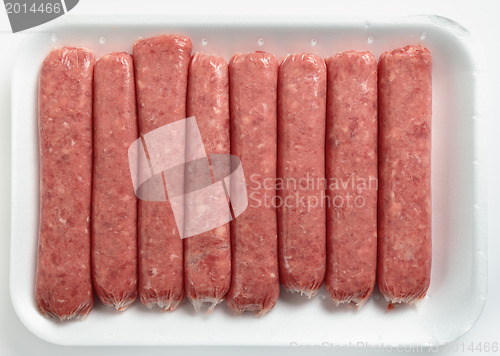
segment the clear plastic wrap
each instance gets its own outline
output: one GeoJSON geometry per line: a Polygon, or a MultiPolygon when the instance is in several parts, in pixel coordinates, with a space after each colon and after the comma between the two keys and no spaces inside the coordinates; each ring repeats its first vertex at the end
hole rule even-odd
{"type": "Polygon", "coordinates": [[[137,199],[130,179],[123,179],[130,175],[127,148],[138,136],[133,58],[130,54],[123,52],[115,52],[102,57],[96,62],[94,70],[94,141],[94,159],[92,209],[92,271],[94,291],[103,304],[112,306],[119,311],[125,310],[136,298],[137,294],[137,199]]]}
{"type": "MultiPolygon", "coordinates": [[[[236,312],[255,311],[260,317],[274,307],[279,296],[278,257],[276,211],[270,202],[276,194],[274,184],[276,177],[277,143],[277,90],[278,62],[272,54],[261,52],[234,55],[229,63],[231,130],[231,154],[240,157],[245,173],[249,203],[247,210],[235,220],[231,221],[232,275],[230,288],[226,297],[227,305],[236,312]]],[[[231,190],[236,188],[231,184],[231,190]]]]}
{"type": "MultiPolygon", "coordinates": [[[[257,19],[203,19],[191,16],[168,19],[153,15],[145,22],[140,17],[75,18],[46,27],[46,32],[30,35],[20,49],[12,76],[12,217],[10,289],[12,303],[21,321],[40,338],[57,344],[76,345],[288,345],[292,342],[299,344],[318,345],[326,341],[335,346],[355,343],[361,340],[371,345],[440,345],[454,340],[470,328],[480,314],[487,294],[486,263],[485,205],[484,182],[486,167],[482,153],[484,146],[484,115],[481,55],[469,33],[451,20],[436,16],[334,18],[265,20],[257,19]],[[436,99],[434,103],[432,128],[433,230],[435,234],[432,249],[432,279],[427,296],[417,307],[403,305],[387,315],[387,304],[379,291],[357,312],[335,307],[324,286],[319,289],[318,296],[309,300],[293,293],[282,293],[272,312],[259,320],[249,314],[234,318],[226,303],[220,304],[208,319],[196,314],[187,302],[168,316],[169,322],[154,312],[148,312],[141,303],[133,303],[125,312],[113,317],[110,310],[97,301],[85,322],[56,323],[39,313],[34,295],[39,204],[39,162],[36,117],[37,96],[32,94],[40,73],[40,64],[52,46],[90,46],[100,56],[113,51],[130,51],[133,40],[142,36],[154,36],[160,33],[183,33],[192,39],[195,51],[220,55],[228,61],[234,53],[261,50],[269,51],[280,58],[290,53],[315,52],[323,58],[345,50],[371,51],[374,55],[412,43],[425,45],[433,54],[433,91],[436,99]]],[[[271,293],[246,307],[258,309],[275,301],[275,294],[271,293]]],[[[153,90],[162,101],[172,97],[167,86],[153,90]]],[[[163,75],[175,75],[176,67],[161,65],[163,75]]],[[[252,161],[243,164],[248,185],[256,186],[245,169],[252,161]]],[[[363,145],[354,148],[362,159],[363,145]]],[[[261,142],[265,139],[268,133],[260,128],[261,142]]],[[[159,256],[167,258],[168,253],[161,251],[159,256]]],[[[157,293],[168,301],[171,297],[157,293]]],[[[154,116],[161,117],[159,110],[154,116]]]]}
{"type": "MultiPolygon", "coordinates": [[[[229,86],[228,65],[224,58],[212,55],[197,53],[192,57],[189,72],[187,98],[187,117],[195,116],[206,150],[208,154],[230,154],[229,86]]],[[[212,311],[216,305],[220,303],[229,289],[231,277],[231,262],[230,229],[229,222],[209,231],[184,239],[184,271],[186,294],[197,312],[199,311],[203,303],[212,303],[207,312],[212,311]]],[[[197,184],[187,179],[187,183],[197,184]]],[[[190,191],[188,186],[186,191],[190,191]]]]}
{"type": "MultiPolygon", "coordinates": [[[[173,122],[186,118],[186,98],[188,71],[192,48],[191,39],[178,35],[163,35],[155,37],[144,38],[135,42],[133,49],[135,64],[139,130],[142,135],[173,122]]],[[[142,303],[151,308],[155,305],[166,311],[175,309],[184,297],[183,245],[174,215],[168,202],[139,200],[138,218],[139,260],[139,293],[142,303]]],[[[161,151],[149,152],[150,157],[156,155],[161,156],[161,151]]]]}
{"type": "Polygon", "coordinates": [[[432,60],[430,52],[422,46],[408,46],[381,54],[378,68],[379,90],[379,181],[379,245],[377,279],[379,289],[389,303],[412,303],[425,297],[430,281],[432,256],[431,171],[432,85],[432,60]]]}
{"type": "Polygon", "coordinates": [[[92,84],[94,62],[93,51],[83,48],[62,47],[51,51],[42,64],[39,81],[39,119],[40,185],[40,215],[36,277],[35,297],[38,309],[47,316],[64,320],[87,315],[93,306],[93,293],[91,277],[91,242],[90,223],[92,187],[92,84]]]}
{"type": "Polygon", "coordinates": [[[310,298],[316,295],[324,280],[326,261],[326,252],[325,239],[326,229],[324,196],[325,188],[325,124],[326,102],[326,65],[322,58],[314,54],[287,55],[280,63],[278,83],[278,158],[277,162],[278,178],[276,183],[277,193],[280,198],[277,202],[278,221],[280,282],[287,290],[304,294],[310,298]]]}
{"type": "Polygon", "coordinates": [[[328,94],[326,144],[326,153],[327,203],[327,259],[326,288],[336,304],[353,302],[359,307],[369,298],[373,291],[376,277],[377,243],[377,61],[370,52],[349,51],[340,53],[326,59],[328,74],[328,94]]]}

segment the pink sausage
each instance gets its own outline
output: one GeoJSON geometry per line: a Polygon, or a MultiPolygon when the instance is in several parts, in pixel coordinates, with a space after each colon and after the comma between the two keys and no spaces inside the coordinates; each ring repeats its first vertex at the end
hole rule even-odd
{"type": "Polygon", "coordinates": [[[335,303],[355,303],[358,307],[364,304],[373,292],[376,276],[377,238],[377,62],[371,53],[350,51],[336,54],[326,60],[328,73],[327,135],[326,142],[326,174],[328,181],[327,195],[329,207],[327,211],[327,260],[326,285],[328,292],[335,303]]]}
{"type": "Polygon", "coordinates": [[[91,238],[90,225],[92,185],[92,85],[94,62],[94,55],[90,49],[65,47],[52,50],[42,64],[39,86],[39,128],[40,150],[40,222],[35,294],[38,310],[47,316],[63,320],[86,315],[90,312],[93,304],[93,296],[91,272],[91,238]]]}
{"type": "MultiPolygon", "coordinates": [[[[193,57],[190,65],[187,98],[187,117],[195,116],[207,154],[230,154],[229,90],[228,65],[222,57],[197,53],[193,57]]],[[[185,292],[197,311],[203,302],[212,303],[209,312],[222,300],[230,286],[231,269],[230,229],[229,223],[210,231],[186,238],[184,243],[185,292]]]]}
{"type": "Polygon", "coordinates": [[[119,311],[124,310],[136,299],[137,293],[137,201],[129,175],[128,148],[138,137],[133,60],[129,53],[113,53],[104,56],[97,61],[94,70],[94,155],[92,217],[92,254],[93,284],[98,298],[106,305],[112,306],[119,311]]]}
{"type": "MultiPolygon", "coordinates": [[[[138,116],[140,134],[145,134],[153,130],[186,117],[186,96],[188,71],[192,47],[190,38],[174,35],[165,35],[138,40],[134,45],[133,52],[135,64],[138,116]]],[[[139,259],[139,295],[142,303],[149,307],[156,305],[165,310],[174,310],[184,297],[183,245],[169,201],[149,201],[139,200],[138,217],[139,259]]]]}
{"type": "Polygon", "coordinates": [[[378,269],[377,276],[379,289],[390,303],[411,303],[424,297],[429,287],[432,255],[431,246],[431,132],[432,100],[432,61],[430,52],[422,47],[410,46],[382,54],[379,61],[379,166],[380,182],[378,219],[379,229],[378,269]]]}
{"type": "Polygon", "coordinates": [[[302,293],[311,297],[315,295],[323,282],[325,273],[326,255],[325,249],[326,227],[325,223],[326,215],[324,202],[325,152],[326,88],[326,63],[318,56],[313,54],[289,55],[282,62],[279,69],[278,92],[278,179],[277,190],[280,198],[278,206],[279,260],[280,282],[286,289],[302,293]]]}
{"type": "Polygon", "coordinates": [[[276,192],[275,187],[277,151],[277,88],[278,62],[272,54],[260,52],[245,54],[236,54],[229,63],[230,89],[231,135],[231,153],[239,157],[245,174],[248,197],[248,207],[236,220],[231,221],[232,262],[232,272],[231,285],[226,298],[227,305],[236,312],[253,311],[262,316],[274,306],[279,296],[277,231],[276,210],[273,203],[276,192]]]}

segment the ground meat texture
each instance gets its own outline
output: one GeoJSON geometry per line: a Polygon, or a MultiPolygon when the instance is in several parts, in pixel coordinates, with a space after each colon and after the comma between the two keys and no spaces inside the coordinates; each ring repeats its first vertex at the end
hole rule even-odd
{"type": "MultiPolygon", "coordinates": [[[[230,154],[229,88],[228,65],[222,57],[197,53],[192,58],[189,72],[187,102],[187,117],[195,116],[207,154],[230,154]]],[[[210,312],[222,300],[230,286],[231,270],[230,231],[229,222],[212,230],[198,235],[189,237],[184,240],[184,263],[186,295],[192,303],[196,310],[199,310],[203,302],[211,303],[210,312]]]]}
{"type": "Polygon", "coordinates": [[[324,281],[326,260],[325,243],[326,233],[324,196],[325,158],[326,70],[325,61],[313,53],[287,56],[282,62],[279,69],[278,91],[278,173],[277,192],[280,198],[277,205],[279,240],[279,270],[281,284],[288,290],[302,293],[310,297],[314,296],[324,281]]]}
{"type": "Polygon", "coordinates": [[[327,198],[327,269],[325,281],[328,293],[336,304],[353,302],[358,307],[364,304],[373,292],[376,276],[377,238],[377,60],[368,52],[349,51],[336,54],[326,60],[328,73],[327,133],[326,140],[326,176],[328,181],[327,198]]]}
{"type": "Polygon", "coordinates": [[[411,303],[424,297],[429,286],[431,267],[431,120],[432,112],[432,63],[430,51],[422,47],[410,46],[382,54],[379,61],[379,177],[380,183],[378,217],[379,240],[377,282],[381,292],[389,303],[411,303]]]}
{"type": "Polygon", "coordinates": [[[87,315],[93,306],[93,295],[91,275],[91,240],[90,225],[92,184],[92,86],[94,62],[94,55],[89,49],[64,47],[52,50],[42,64],[39,86],[39,133],[40,155],[40,219],[35,294],[38,309],[45,315],[62,320],[87,315]]]}
{"type": "MultiPolygon", "coordinates": [[[[138,114],[140,134],[145,134],[155,129],[186,117],[186,93],[189,63],[191,56],[192,45],[189,38],[176,35],[164,35],[138,40],[134,45],[133,50],[135,68],[138,114]]],[[[174,310],[184,297],[183,264],[183,245],[169,201],[147,201],[139,200],[138,217],[139,259],[139,293],[142,303],[149,307],[156,305],[163,310],[174,310]]]]}
{"type": "Polygon", "coordinates": [[[272,203],[276,193],[275,185],[277,152],[277,88],[278,62],[272,54],[260,52],[245,54],[236,54],[229,63],[230,89],[231,135],[231,153],[239,157],[245,173],[248,197],[248,207],[236,220],[231,221],[232,271],[231,286],[226,297],[226,302],[235,312],[253,311],[262,316],[274,306],[279,296],[277,231],[276,210],[272,203]]]}
{"type": "Polygon", "coordinates": [[[136,299],[137,293],[137,201],[130,177],[128,158],[128,148],[138,137],[135,97],[135,88],[133,62],[132,56],[127,53],[113,53],[104,56],[96,62],[94,73],[94,156],[92,218],[92,261],[93,283],[96,294],[103,303],[120,311],[124,310],[136,299]]]}

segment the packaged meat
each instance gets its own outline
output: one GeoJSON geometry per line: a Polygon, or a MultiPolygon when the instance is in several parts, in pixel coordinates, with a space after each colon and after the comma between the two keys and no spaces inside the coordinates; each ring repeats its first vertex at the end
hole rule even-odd
{"type": "MultiPolygon", "coordinates": [[[[188,72],[192,46],[189,38],[177,35],[162,35],[156,37],[144,38],[135,42],[133,49],[135,68],[139,129],[141,135],[186,117],[186,96],[188,72]]],[[[184,297],[183,244],[175,218],[166,193],[167,201],[151,201],[139,200],[138,214],[139,284],[139,295],[142,303],[149,307],[156,305],[163,310],[174,310],[184,297]]],[[[161,157],[161,153],[148,150],[149,157],[161,157]]],[[[184,150],[183,146],[178,149],[184,150]]],[[[161,172],[164,181],[165,177],[161,172]]]]}
{"type": "Polygon", "coordinates": [[[377,90],[377,62],[374,56],[368,52],[346,51],[327,58],[328,82],[328,92],[326,142],[326,175],[328,184],[327,195],[328,200],[327,219],[327,266],[325,282],[328,293],[336,304],[352,302],[358,307],[364,304],[373,292],[376,276],[377,240],[377,90]]]}
{"type": "Polygon", "coordinates": [[[40,172],[40,215],[35,295],[37,306],[41,313],[47,316],[64,320],[87,315],[93,306],[93,294],[91,274],[91,237],[90,226],[92,186],[92,88],[94,62],[94,55],[91,50],[83,48],[62,47],[51,51],[42,64],[39,81],[39,126],[40,172]]]}
{"type": "MultiPolygon", "coordinates": [[[[230,154],[229,88],[228,64],[222,57],[198,53],[192,57],[189,72],[187,99],[187,117],[195,116],[206,151],[210,154],[230,154]]],[[[204,302],[210,303],[209,312],[223,299],[230,285],[231,275],[230,227],[228,223],[209,231],[184,239],[184,266],[186,295],[198,312],[204,302]]]]}
{"type": "Polygon", "coordinates": [[[230,288],[226,297],[227,304],[234,312],[254,311],[260,316],[269,311],[275,304],[279,296],[278,257],[276,208],[273,204],[276,194],[277,124],[277,90],[278,62],[272,54],[261,52],[234,55],[229,64],[231,129],[231,154],[238,156],[245,172],[248,196],[248,209],[231,223],[232,275],[230,288]]]}
{"type": "Polygon", "coordinates": [[[97,297],[106,305],[112,306],[119,311],[125,310],[136,298],[137,294],[137,201],[130,177],[127,150],[130,144],[138,138],[133,58],[129,53],[121,52],[105,55],[96,62],[94,70],[94,155],[92,213],[92,270],[93,284],[97,297]]]}
{"type": "Polygon", "coordinates": [[[325,187],[325,157],[326,67],[322,58],[314,54],[288,55],[280,64],[278,83],[278,156],[277,167],[278,171],[277,192],[279,199],[277,203],[279,242],[279,264],[280,282],[288,290],[305,294],[310,298],[316,294],[324,280],[326,260],[326,250],[325,243],[326,233],[324,195],[325,187]]]}
{"type": "Polygon", "coordinates": [[[432,61],[430,52],[422,46],[408,46],[385,53],[380,57],[378,70],[379,120],[379,176],[378,229],[379,238],[377,280],[378,286],[388,303],[412,303],[424,297],[429,287],[432,255],[431,246],[431,132],[432,100],[432,61]]]}
{"type": "Polygon", "coordinates": [[[33,36],[29,35],[19,48],[12,71],[11,89],[12,99],[11,122],[12,178],[10,262],[10,297],[14,310],[24,325],[37,336],[52,343],[75,346],[110,345],[259,345],[321,344],[327,341],[335,348],[361,341],[369,345],[416,346],[443,345],[454,341],[478,319],[487,297],[487,280],[486,209],[488,197],[484,188],[488,168],[484,159],[485,129],[484,81],[487,73],[476,37],[451,19],[431,15],[374,17],[361,15],[342,18],[327,16],[320,18],[259,19],[204,18],[188,16],[166,20],[165,16],[148,16],[146,23],[141,16],[122,18],[116,16],[76,18],[64,23],[58,22],[33,36]],[[208,319],[195,313],[190,303],[184,302],[175,313],[164,315],[149,311],[138,300],[118,315],[98,301],[84,322],[57,322],[43,316],[37,309],[35,294],[36,260],[40,211],[39,147],[37,117],[38,95],[32,95],[38,83],[42,61],[52,48],[68,45],[92,48],[101,56],[112,51],[132,51],[133,40],[162,33],[180,33],[191,38],[194,50],[223,56],[228,62],[233,54],[265,49],[280,59],[291,53],[315,53],[324,58],[345,50],[369,50],[378,58],[384,52],[411,44],[420,44],[431,50],[433,71],[432,86],[432,208],[433,212],[432,275],[427,295],[416,310],[413,306],[401,306],[388,315],[385,311],[386,301],[371,297],[357,313],[344,307],[336,308],[326,289],[321,287],[316,298],[309,299],[284,291],[270,314],[260,319],[253,318],[253,312],[236,318],[226,305],[219,305],[208,319]]]}

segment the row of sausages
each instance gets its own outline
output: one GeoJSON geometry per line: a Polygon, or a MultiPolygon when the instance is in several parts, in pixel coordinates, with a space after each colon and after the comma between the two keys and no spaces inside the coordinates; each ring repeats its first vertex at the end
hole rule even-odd
{"type": "Polygon", "coordinates": [[[271,54],[263,52],[236,54],[228,64],[219,56],[194,53],[189,38],[172,34],[137,40],[132,53],[111,53],[95,61],[91,50],[67,47],[52,50],[42,65],[39,87],[40,171],[40,224],[35,294],[37,306],[43,314],[62,320],[88,314],[93,306],[93,291],[103,303],[124,311],[138,296],[144,305],[173,311],[186,294],[197,310],[207,301],[211,311],[223,298],[234,312],[253,311],[262,316],[274,306],[279,296],[280,283],[287,289],[313,297],[324,282],[333,302],[362,304],[371,296],[376,282],[389,303],[411,303],[425,296],[430,280],[431,254],[431,202],[430,179],[431,138],[431,56],[427,49],[413,45],[382,54],[379,62],[368,52],[342,52],[325,60],[314,54],[290,55],[279,61],[271,54]],[[249,205],[245,212],[232,222],[204,233],[181,240],[169,202],[137,200],[130,178],[127,149],[138,137],[170,123],[195,115],[207,153],[238,155],[246,176],[249,205]]]}

